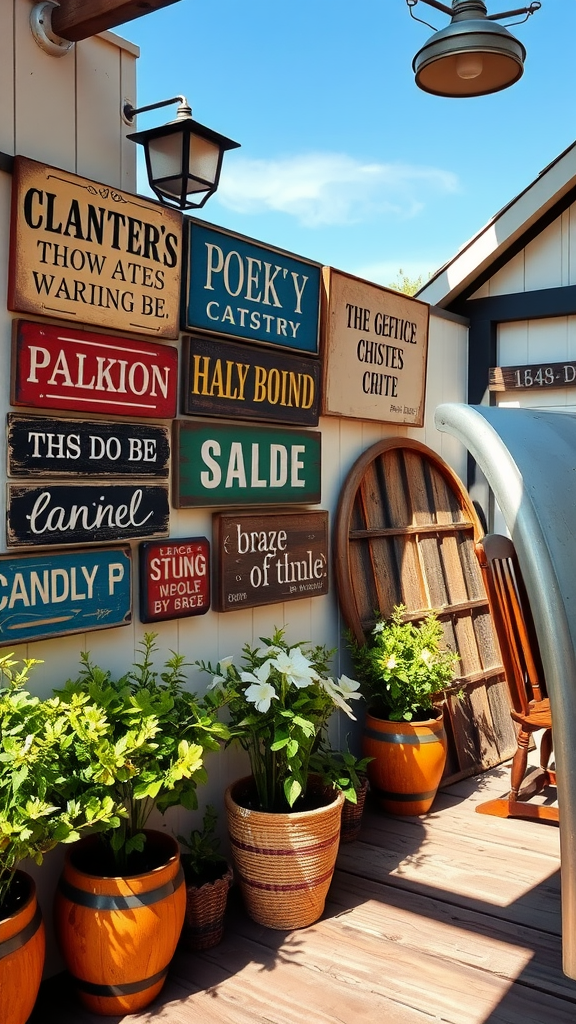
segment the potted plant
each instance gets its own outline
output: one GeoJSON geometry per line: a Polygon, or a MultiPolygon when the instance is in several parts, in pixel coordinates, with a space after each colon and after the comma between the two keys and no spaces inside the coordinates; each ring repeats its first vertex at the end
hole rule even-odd
{"type": "Polygon", "coordinates": [[[342,675],[336,684],[328,674],[329,650],[302,642],[289,646],[283,629],[275,629],[272,638],[260,638],[262,646],[254,648],[245,643],[240,668],[228,657],[220,660],[217,674],[210,663],[198,662],[199,667],[214,677],[208,692],[214,709],[228,708],[230,736],[248,752],[252,773],[226,790],[225,802],[233,856],[243,897],[249,912],[256,922],[280,929],[302,927],[315,921],[322,913],[338,849],[343,793],[332,790],[328,795],[321,781],[311,770],[310,760],[316,742],[336,706],[354,718],[348,701],[359,696],[357,683],[342,675]]]}
{"type": "Polygon", "coordinates": [[[311,765],[321,778],[324,784],[343,791],[345,799],[342,809],[340,843],[347,843],[356,839],[360,831],[363,812],[369,785],[367,770],[368,765],[373,758],[367,757],[359,759],[350,751],[349,746],[343,751],[335,750],[321,744],[311,757],[311,765]]]}
{"type": "Polygon", "coordinates": [[[25,685],[36,659],[13,661],[11,653],[0,657],[0,832],[0,1020],[16,1024],[24,1024],[32,1011],[42,976],[45,948],[44,929],[32,878],[20,869],[20,863],[29,857],[40,865],[45,854],[59,843],[74,843],[85,828],[112,827],[120,822],[111,795],[84,794],[72,800],[70,783],[72,731],[67,706],[58,701],[43,701],[29,693],[25,685]]]}
{"type": "Polygon", "coordinates": [[[92,663],[88,653],[82,653],[79,678],[69,681],[58,694],[75,709],[74,777],[79,791],[112,796],[125,810],[119,827],[78,844],[68,855],[55,903],[55,922],[65,960],[84,1004],[98,1013],[119,1014],[134,1012],[149,1003],[161,989],[182,928],[186,898],[178,845],[172,836],[145,828],[153,807],[163,812],[177,802],[192,810],[197,806],[196,785],[207,777],[203,763],[205,750],[215,749],[226,730],[184,687],[183,657],[174,653],[167,659],[159,678],[151,660],[156,649],[155,634],[144,634],[139,657],[128,672],[118,679],[92,663]]]}
{"type": "Polygon", "coordinates": [[[216,833],[217,813],[213,805],[206,805],[201,828],[194,829],[186,836],[179,835],[178,839],[186,851],[181,856],[186,885],[186,915],[181,941],[190,951],[210,948],[218,944],[222,939],[228,893],[233,877],[232,869],[220,851],[220,840],[216,833]]]}
{"type": "Polygon", "coordinates": [[[435,705],[441,691],[454,682],[454,669],[459,656],[444,646],[442,625],[433,611],[418,622],[407,620],[405,606],[397,604],[390,619],[378,619],[366,644],[360,645],[351,639],[350,647],[367,705],[362,747],[364,755],[374,758],[367,769],[371,788],[376,791],[381,806],[392,814],[421,814],[429,810],[437,791],[446,762],[447,746],[442,713],[435,705]]]}

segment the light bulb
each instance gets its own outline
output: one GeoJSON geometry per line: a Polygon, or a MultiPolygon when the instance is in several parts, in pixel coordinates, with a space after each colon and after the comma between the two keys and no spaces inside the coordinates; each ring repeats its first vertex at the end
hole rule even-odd
{"type": "Polygon", "coordinates": [[[482,74],[483,68],[483,61],[481,53],[464,53],[456,56],[456,72],[459,77],[464,80],[477,78],[482,74]]]}

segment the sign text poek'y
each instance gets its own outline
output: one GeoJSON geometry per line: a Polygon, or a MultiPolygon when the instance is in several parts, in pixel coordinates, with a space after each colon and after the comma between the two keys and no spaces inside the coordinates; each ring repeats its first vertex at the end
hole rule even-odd
{"type": "Polygon", "coordinates": [[[181,214],[145,199],[23,157],[16,157],[13,178],[8,308],[15,311],[27,312],[110,328],[174,339],[178,334],[181,258],[181,214]]]}
{"type": "Polygon", "coordinates": [[[318,351],[319,308],[320,302],[320,265],[203,223],[190,220],[189,235],[187,306],[185,327],[252,341],[276,345],[312,354],[318,351]]]}

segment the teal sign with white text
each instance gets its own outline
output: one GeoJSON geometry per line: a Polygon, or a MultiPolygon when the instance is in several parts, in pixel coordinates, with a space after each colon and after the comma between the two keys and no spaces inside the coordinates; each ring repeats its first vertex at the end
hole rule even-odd
{"type": "Polygon", "coordinates": [[[268,247],[258,242],[188,218],[189,230],[188,259],[188,280],[183,327],[261,343],[274,345],[316,355],[318,348],[321,266],[285,252],[268,247]]]}

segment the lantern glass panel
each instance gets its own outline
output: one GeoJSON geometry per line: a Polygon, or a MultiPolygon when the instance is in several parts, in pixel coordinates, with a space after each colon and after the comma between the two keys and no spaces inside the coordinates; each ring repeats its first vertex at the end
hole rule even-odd
{"type": "MultiPolygon", "coordinates": [[[[203,180],[202,190],[206,188],[205,182],[216,183],[221,150],[218,144],[210,140],[205,139],[197,135],[191,134],[189,138],[189,174],[203,180]]],[[[196,191],[200,189],[188,187],[188,191],[196,191]]]]}
{"type": "Polygon", "coordinates": [[[182,167],[182,133],[174,133],[148,140],[148,152],[152,179],[156,182],[161,179],[174,179],[173,192],[170,181],[162,181],[162,190],[179,198],[181,191],[182,167]]]}

